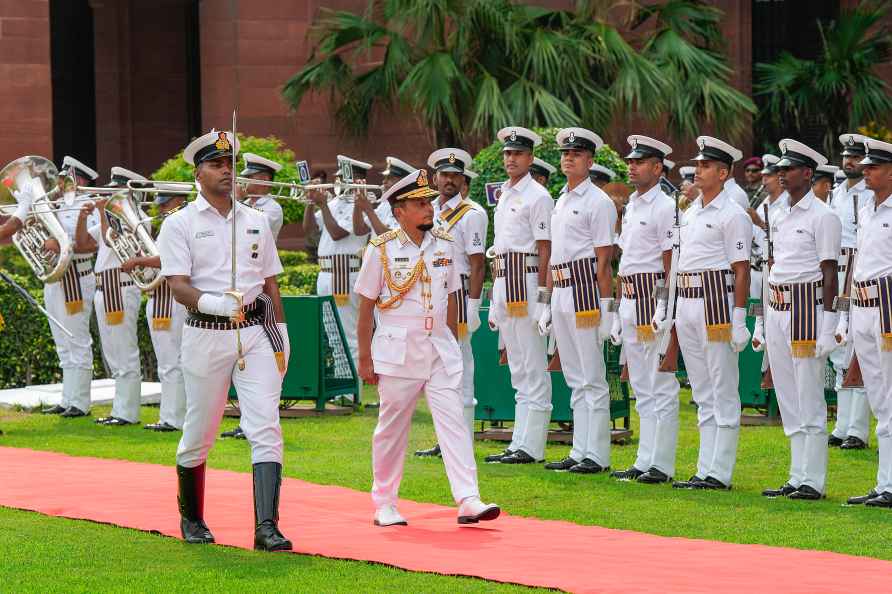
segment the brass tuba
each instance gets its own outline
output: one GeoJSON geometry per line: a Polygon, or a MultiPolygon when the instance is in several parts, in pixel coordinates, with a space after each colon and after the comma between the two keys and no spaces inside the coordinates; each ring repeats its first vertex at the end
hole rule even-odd
{"type": "Polygon", "coordinates": [[[6,165],[0,172],[0,215],[10,215],[15,211],[17,203],[16,196],[21,192],[31,192],[33,196],[32,212],[23,223],[22,228],[12,236],[13,243],[31,267],[37,277],[46,284],[60,280],[69,265],[73,252],[72,242],[53,212],[54,206],[53,200],[60,191],[58,170],[52,162],[45,158],[37,156],[24,156],[6,165]],[[44,249],[45,242],[53,238],[59,245],[58,253],[44,249]]]}
{"type": "MultiPolygon", "coordinates": [[[[109,197],[105,207],[108,224],[105,239],[107,243],[122,262],[137,257],[154,257],[159,255],[157,247],[145,225],[148,220],[139,215],[143,212],[133,203],[131,190],[123,190],[109,197]]],[[[157,268],[137,266],[129,274],[135,285],[144,291],[152,291],[159,285],[163,277],[157,268]]]]}

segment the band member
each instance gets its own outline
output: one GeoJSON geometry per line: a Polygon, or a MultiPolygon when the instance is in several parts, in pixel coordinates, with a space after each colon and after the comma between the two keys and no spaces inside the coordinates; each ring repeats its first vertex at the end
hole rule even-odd
{"type": "MultiPolygon", "coordinates": [[[[841,169],[846,177],[845,183],[839,185],[834,192],[830,204],[842,222],[842,230],[838,280],[840,288],[844,287],[848,262],[855,248],[856,238],[854,204],[857,196],[859,208],[870,203],[874,196],[872,190],[867,187],[863,178],[864,165],[860,163],[865,157],[865,136],[850,133],[839,136],[839,141],[843,145],[841,169]]],[[[870,406],[865,388],[843,388],[843,380],[853,355],[854,341],[850,339],[847,344],[831,352],[830,359],[836,372],[837,418],[834,429],[828,439],[828,445],[845,449],[866,449],[869,438],[870,406]]]]}
{"type": "MultiPolygon", "coordinates": [[[[724,185],[724,189],[728,196],[741,207],[745,212],[749,207],[749,198],[746,190],[738,185],[734,177],[733,164],[724,185]]],[[[761,170],[761,166],[759,164],[759,170],[761,170]]]]}
{"type": "Polygon", "coordinates": [[[616,173],[612,170],[594,162],[589,170],[589,176],[592,183],[598,188],[602,188],[607,184],[612,182],[616,177],[616,173]]]}
{"type": "MultiPolygon", "coordinates": [[[[457,336],[461,351],[463,367],[461,384],[464,420],[473,443],[475,407],[476,403],[474,385],[474,359],[471,343],[471,336],[480,326],[479,314],[485,271],[485,246],[488,224],[488,216],[482,206],[464,196],[459,190],[467,184],[467,174],[477,175],[466,168],[471,164],[471,157],[466,151],[454,148],[442,148],[429,155],[427,164],[436,172],[436,184],[439,194],[433,205],[435,226],[453,238],[453,267],[459,272],[460,284],[455,296],[457,307],[457,336]]],[[[414,452],[418,456],[439,456],[441,448],[437,443],[431,448],[414,452]]]]}
{"type": "Polygon", "coordinates": [[[552,213],[552,248],[549,261],[550,273],[546,287],[550,293],[538,322],[539,333],[545,336],[552,330],[561,358],[561,368],[571,392],[570,403],[573,413],[573,442],[570,454],[561,461],[547,464],[546,469],[586,474],[603,472],[610,468],[610,395],[602,346],[612,324],[612,255],[617,214],[613,201],[590,181],[588,174],[594,154],[604,143],[599,136],[587,129],[573,127],[559,130],[555,138],[561,153],[561,169],[568,181],[552,213]]]}
{"type": "MultiPolygon", "coordinates": [[[[174,299],[167,281],[163,279],[156,289],[151,293],[146,305],[146,318],[157,362],[157,372],[161,387],[161,398],[158,422],[144,425],[144,429],[160,432],[168,432],[182,430],[186,409],[185,384],[183,378],[181,364],[181,348],[183,327],[186,316],[186,309],[174,299]]],[[[185,205],[185,194],[173,192],[180,188],[175,185],[154,184],[158,189],[171,191],[173,193],[158,193],[154,201],[158,209],[159,215],[163,218],[185,205]]],[[[121,264],[121,271],[128,274],[137,266],[161,269],[161,256],[131,258],[121,264]]]]}
{"type": "Polygon", "coordinates": [[[489,318],[490,327],[498,330],[505,345],[516,404],[512,440],[504,452],[485,457],[486,463],[530,463],[542,460],[552,410],[550,378],[546,369],[546,340],[538,334],[536,327],[548,296],[546,282],[551,244],[550,225],[554,202],[547,190],[532,179],[529,170],[533,163],[533,148],[541,143],[541,138],[533,131],[519,127],[508,127],[499,131],[498,139],[503,142],[503,163],[509,180],[502,185],[500,198],[494,212],[494,228],[495,274],[489,318]]]}
{"type": "Polygon", "coordinates": [[[629,170],[629,180],[636,189],[629,199],[619,245],[622,251],[618,272],[622,293],[618,316],[614,320],[610,338],[616,344],[622,344],[628,367],[629,381],[636,398],[636,408],[640,421],[639,442],[636,460],[628,470],[614,472],[611,476],[623,480],[636,480],[643,483],[666,483],[674,476],[679,424],[679,384],[673,372],[660,372],[659,349],[650,323],[656,306],[655,287],[663,286],[671,271],[672,249],[674,238],[675,202],[663,192],[660,182],[663,176],[662,162],[673,149],[661,141],[635,134],[627,139],[633,150],[625,157],[629,170]]]}
{"type": "MultiPolygon", "coordinates": [[[[267,216],[274,239],[277,239],[283,224],[284,217],[282,208],[270,193],[270,187],[262,184],[248,184],[244,190],[247,204],[261,211],[267,216]]],[[[282,165],[276,162],[252,153],[243,153],[245,167],[239,176],[261,181],[273,181],[276,173],[282,169],[282,165]]]]}
{"type": "MultiPolygon", "coordinates": [[[[356,193],[353,220],[353,232],[358,236],[365,235],[371,232],[375,237],[399,226],[387,201],[382,199],[376,207],[368,200],[365,193],[356,193]]],[[[383,191],[387,190],[400,179],[417,169],[413,166],[395,157],[387,156],[386,161],[387,167],[381,172],[383,177],[382,186],[383,191]]]]}
{"type": "MultiPolygon", "coordinates": [[[[682,222],[677,277],[678,295],[675,327],[698,411],[700,442],[696,473],[689,480],[672,483],[675,488],[730,489],[739,435],[741,406],[738,390],[738,353],[746,347],[750,338],[745,322],[749,285],[749,262],[752,238],[752,221],[725,188],[733,163],[741,158],[741,151],[718,139],[701,135],[697,140],[699,153],[692,159],[697,162],[695,181],[702,195],[685,211],[682,222]]],[[[664,332],[673,317],[666,312],[667,301],[660,299],[653,323],[657,331],[664,332]]]]}
{"type": "Polygon", "coordinates": [[[853,341],[860,363],[864,384],[871,407],[877,418],[876,433],[879,455],[876,487],[865,496],[849,498],[848,503],[887,508],[892,507],[892,256],[892,199],[892,143],[864,138],[865,156],[860,163],[863,169],[866,186],[873,194],[859,209],[859,223],[857,233],[857,257],[853,273],[851,325],[846,311],[841,314],[836,340],[853,341]]]}
{"type": "Polygon", "coordinates": [[[530,174],[534,181],[547,188],[547,186],[550,176],[554,174],[557,170],[555,167],[543,160],[537,157],[534,157],[533,163],[530,168],[530,174]]]}
{"type": "MultiPolygon", "coordinates": [[[[368,232],[358,235],[353,233],[354,192],[344,192],[329,201],[324,193],[312,190],[309,194],[311,202],[305,211],[303,223],[305,232],[311,232],[317,228],[322,229],[318,249],[320,269],[317,279],[317,295],[333,295],[343,330],[353,362],[358,359],[356,325],[359,299],[352,290],[360,266],[361,254],[368,242],[368,232]]],[[[370,164],[338,155],[338,161],[351,163],[356,183],[364,183],[365,176],[371,168],[370,164]]]]}
{"type": "Polygon", "coordinates": [[[359,318],[360,353],[359,364],[360,375],[367,383],[379,385],[380,409],[372,444],[373,478],[372,498],[376,508],[374,523],[379,526],[407,525],[396,506],[411,421],[418,395],[424,391],[430,408],[454,500],[459,504],[458,524],[466,524],[495,519],[501,513],[498,506],[480,502],[473,449],[461,411],[462,356],[456,338],[460,275],[455,263],[458,255],[451,235],[434,226],[431,200],[438,193],[428,185],[427,171],[415,171],[392,186],[382,197],[389,201],[400,226],[374,239],[367,249],[355,288],[361,299],[359,318]],[[377,306],[377,325],[373,335],[373,321],[377,306]]]}
{"type": "Polygon", "coordinates": [[[195,202],[168,217],[163,223],[158,243],[163,272],[176,300],[188,309],[182,340],[182,369],[185,382],[187,407],[183,432],[176,454],[181,532],[186,543],[207,543],[215,541],[203,518],[206,455],[212,447],[232,381],[238,391],[242,427],[251,446],[254,484],[255,529],[254,549],[271,551],[291,550],[292,544],[278,530],[278,507],[282,466],[282,437],[278,411],[282,382],[290,350],[276,275],[283,272],[268,221],[263,214],[239,202],[233,206],[233,152],[238,153],[238,142],[230,132],[213,131],[189,143],[184,152],[185,161],[196,167],[195,178],[202,188],[195,202]],[[237,277],[231,282],[235,257],[237,277]]]}
{"type": "MultiPolygon", "coordinates": [[[[769,281],[770,297],[764,320],[756,325],[763,326],[775,391],[785,433],[790,440],[791,462],[788,481],[779,488],[762,491],[766,497],[788,496],[793,499],[818,500],[824,496],[828,455],[826,429],[827,407],[824,395],[824,376],[828,355],[837,346],[834,337],[838,318],[833,301],[837,295],[837,260],[840,250],[841,222],[830,207],[818,199],[810,189],[815,170],[828,162],[825,157],[802,143],[786,138],[779,143],[783,155],[777,164],[781,183],[789,194],[790,211],[777,221],[770,221],[774,246],[769,281]]],[[[753,337],[753,349],[761,349],[763,339],[757,327],[753,337]]]]}
{"type": "MultiPolygon", "coordinates": [[[[142,375],[138,339],[138,320],[141,292],[127,273],[121,270],[121,262],[109,243],[108,234],[117,232],[109,223],[109,216],[105,210],[106,198],[95,201],[95,209],[98,214],[99,222],[87,228],[87,218],[94,209],[94,202],[83,205],[78,221],[76,235],[77,249],[92,249],[97,251],[95,270],[96,274],[96,288],[94,303],[103,354],[115,380],[115,395],[110,416],[97,419],[95,423],[110,426],[124,426],[139,423],[142,375]]],[[[112,167],[109,187],[125,188],[128,181],[146,181],[145,177],[120,167],[112,167]]]]}
{"type": "MultiPolygon", "coordinates": [[[[74,246],[74,256],[61,280],[44,284],[44,300],[47,311],[62,322],[73,336],[69,337],[52,323],[50,328],[63,373],[63,390],[60,404],[42,410],[47,414],[60,414],[69,419],[89,415],[91,404],[90,394],[93,368],[92,338],[90,332],[90,319],[93,307],[95,283],[91,250],[78,248],[75,239],[79,212],[75,206],[75,190],[67,187],[62,200],[64,206],[55,214],[74,246]]],[[[98,173],[72,157],[65,156],[59,177],[70,176],[77,186],[86,186],[98,178],[98,173]]],[[[96,223],[98,218],[94,214],[90,218],[90,224],[96,223]]]]}
{"type": "Polygon", "coordinates": [[[813,194],[822,202],[828,203],[833,187],[835,175],[839,168],[831,165],[818,166],[814,173],[814,176],[811,182],[811,189],[813,194]]]}

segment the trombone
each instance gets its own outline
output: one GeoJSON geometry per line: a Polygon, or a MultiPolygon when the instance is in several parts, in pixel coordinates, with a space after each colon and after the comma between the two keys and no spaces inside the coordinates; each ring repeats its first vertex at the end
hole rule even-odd
{"type": "MultiPolygon", "coordinates": [[[[310,191],[319,190],[328,190],[343,191],[347,190],[374,191],[382,191],[384,186],[371,184],[361,184],[349,182],[344,182],[305,184],[297,182],[281,182],[255,179],[246,177],[236,177],[235,182],[244,190],[251,185],[262,186],[271,189],[270,195],[275,199],[295,200],[304,203],[312,202],[307,196],[310,191]]],[[[259,194],[246,194],[244,198],[251,198],[264,196],[259,194]]],[[[347,202],[351,202],[355,199],[351,196],[345,197],[347,202]]],[[[373,204],[378,200],[370,200],[373,204]]]]}

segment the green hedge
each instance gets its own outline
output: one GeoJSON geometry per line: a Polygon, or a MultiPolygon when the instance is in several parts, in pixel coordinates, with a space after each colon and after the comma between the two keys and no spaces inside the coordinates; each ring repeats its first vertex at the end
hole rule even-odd
{"type": "MultiPolygon", "coordinates": [[[[0,352],[5,353],[0,363],[0,389],[19,387],[28,385],[56,383],[61,382],[61,374],[48,321],[42,314],[30,306],[21,296],[5,283],[0,280],[0,311],[5,321],[5,328],[0,331],[0,352]]],[[[319,266],[307,263],[307,255],[301,252],[281,251],[280,256],[285,270],[279,279],[282,295],[305,295],[314,293],[319,266]]],[[[43,287],[24,260],[12,246],[1,246],[0,251],[0,266],[31,293],[39,303],[43,304],[43,287]]],[[[146,320],[144,295],[139,311],[138,336],[144,381],[157,381],[157,365],[146,320]]],[[[94,378],[108,377],[102,360],[98,329],[94,315],[91,321],[91,332],[93,336],[94,378]]]]}

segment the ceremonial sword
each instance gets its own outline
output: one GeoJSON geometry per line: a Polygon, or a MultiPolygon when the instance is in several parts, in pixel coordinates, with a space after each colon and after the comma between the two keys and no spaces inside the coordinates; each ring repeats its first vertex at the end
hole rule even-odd
{"type": "Polygon", "coordinates": [[[48,318],[47,319],[55,325],[70,338],[73,338],[73,334],[33,298],[28,291],[19,285],[10,277],[4,272],[0,270],[0,278],[7,283],[21,295],[31,306],[35,308],[48,318]]]}
{"type": "Polygon", "coordinates": [[[231,149],[232,155],[231,213],[231,289],[225,293],[233,296],[238,302],[239,311],[232,319],[235,326],[237,349],[237,363],[239,370],[244,370],[246,366],[240,334],[240,325],[245,319],[243,307],[244,296],[237,288],[237,241],[236,224],[237,206],[235,176],[237,161],[237,134],[236,130],[237,118],[237,113],[234,109],[232,120],[232,134],[233,140],[231,149]]]}

